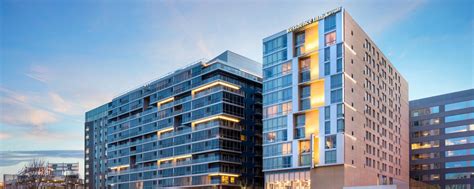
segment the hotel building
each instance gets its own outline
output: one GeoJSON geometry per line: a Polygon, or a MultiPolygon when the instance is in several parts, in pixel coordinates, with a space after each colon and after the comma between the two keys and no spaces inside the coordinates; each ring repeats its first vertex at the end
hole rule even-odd
{"type": "MultiPolygon", "coordinates": [[[[96,113],[101,115],[86,121],[86,133],[91,121],[102,119],[102,110],[106,110],[106,164],[107,168],[106,181],[107,188],[121,189],[188,188],[263,188],[262,157],[262,93],[261,64],[229,51],[226,51],[210,61],[203,60],[168,74],[161,78],[114,98],[96,113]]],[[[97,161],[100,159],[90,157],[88,161],[97,161]]],[[[96,163],[89,163],[90,167],[96,163]]],[[[86,142],[86,154],[88,148],[86,142]]]]}
{"type": "Polygon", "coordinates": [[[424,182],[428,184],[438,186],[442,189],[470,189],[474,188],[474,89],[462,91],[416,100],[410,101],[410,137],[411,149],[410,154],[411,158],[410,163],[410,177],[415,180],[424,182]]]}
{"type": "Polygon", "coordinates": [[[363,30],[343,8],[338,8],[263,39],[263,169],[265,177],[265,187],[270,189],[287,188],[314,188],[319,189],[361,188],[408,188],[409,179],[408,140],[409,119],[408,114],[408,85],[406,81],[363,30]]]}

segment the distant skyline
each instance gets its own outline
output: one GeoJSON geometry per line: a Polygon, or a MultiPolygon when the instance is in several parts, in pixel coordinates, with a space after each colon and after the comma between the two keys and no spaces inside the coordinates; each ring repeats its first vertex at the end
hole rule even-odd
{"type": "Polygon", "coordinates": [[[262,55],[262,38],[340,6],[345,8],[371,37],[377,45],[408,81],[411,100],[473,88],[474,32],[473,3],[467,0],[441,1],[378,1],[374,0],[354,1],[238,1],[222,2],[213,0],[203,1],[143,1],[139,2],[123,1],[114,2],[106,1],[23,1],[5,0],[0,3],[0,150],[84,150],[84,113],[111,100],[115,96],[183,66],[202,58],[211,58],[228,49],[260,62],[262,55]]]}
{"type": "Polygon", "coordinates": [[[83,178],[84,176],[84,160],[83,162],[84,152],[81,150],[53,150],[49,151],[0,151],[0,182],[3,181],[3,174],[16,174],[26,165],[30,162],[35,159],[42,160],[48,163],[79,163],[80,177],[83,178]]]}

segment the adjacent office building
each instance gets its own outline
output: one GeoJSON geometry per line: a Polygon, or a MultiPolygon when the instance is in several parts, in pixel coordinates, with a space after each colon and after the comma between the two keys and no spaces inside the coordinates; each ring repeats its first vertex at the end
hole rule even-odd
{"type": "Polygon", "coordinates": [[[263,169],[265,177],[265,187],[270,189],[287,188],[321,188],[321,189],[362,187],[385,188],[408,188],[409,177],[408,140],[409,127],[408,86],[407,82],[362,29],[343,8],[338,8],[263,39],[263,169]]]}
{"type": "Polygon", "coordinates": [[[98,158],[96,154],[106,154],[106,188],[122,189],[143,188],[147,189],[172,187],[177,188],[263,188],[262,159],[262,93],[261,64],[228,50],[210,61],[200,61],[166,75],[161,78],[121,95],[106,104],[86,114],[86,163],[90,167],[85,171],[92,189],[102,183],[101,172],[102,158],[98,158]],[[105,141],[105,153],[101,145],[98,152],[95,147],[105,141]],[[88,133],[105,133],[107,137],[102,139],[103,135],[87,134],[88,133]],[[106,130],[103,129],[104,117],[106,130]]]}
{"type": "Polygon", "coordinates": [[[106,151],[107,137],[106,133],[107,129],[107,119],[108,105],[106,104],[89,111],[85,113],[85,150],[84,187],[87,189],[106,189],[106,180],[107,164],[106,151]]]}
{"type": "Polygon", "coordinates": [[[440,187],[442,189],[470,189],[474,188],[474,89],[462,91],[416,100],[410,101],[410,140],[411,146],[410,177],[416,180],[440,187]]]}

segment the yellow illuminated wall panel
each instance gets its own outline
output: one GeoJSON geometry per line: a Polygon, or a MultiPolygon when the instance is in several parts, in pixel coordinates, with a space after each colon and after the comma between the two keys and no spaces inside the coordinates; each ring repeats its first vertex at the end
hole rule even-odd
{"type": "Polygon", "coordinates": [[[314,50],[318,50],[319,46],[319,39],[318,28],[318,24],[316,21],[316,23],[309,25],[310,26],[306,29],[305,30],[305,42],[304,49],[305,47],[305,52],[309,52],[314,50]]]}
{"type": "Polygon", "coordinates": [[[305,127],[305,136],[311,136],[311,134],[318,135],[319,133],[319,111],[317,110],[313,111],[306,112],[305,116],[306,120],[305,127]]]}
{"type": "Polygon", "coordinates": [[[311,84],[311,99],[310,97],[311,103],[311,108],[316,108],[322,106],[324,106],[324,80],[323,80],[312,83],[311,84]]]}
{"type": "Polygon", "coordinates": [[[319,78],[319,56],[318,52],[311,54],[310,59],[310,68],[311,80],[315,80],[319,78]]]}

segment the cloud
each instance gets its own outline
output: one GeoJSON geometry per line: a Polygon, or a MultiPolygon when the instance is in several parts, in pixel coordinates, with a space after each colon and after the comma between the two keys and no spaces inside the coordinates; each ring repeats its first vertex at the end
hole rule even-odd
{"type": "Polygon", "coordinates": [[[7,133],[1,132],[0,133],[0,140],[5,140],[12,137],[11,136],[11,135],[7,133]]]}
{"type": "Polygon", "coordinates": [[[8,125],[19,126],[31,127],[37,129],[43,129],[45,125],[56,122],[57,120],[56,116],[52,113],[41,109],[35,108],[25,103],[20,102],[15,100],[6,98],[2,98],[0,101],[0,106],[2,107],[0,111],[1,115],[0,116],[0,121],[8,125]]]}
{"type": "Polygon", "coordinates": [[[57,93],[53,92],[49,92],[48,95],[51,101],[52,109],[57,112],[64,113],[68,113],[72,108],[72,104],[66,101],[57,93]]]}
{"type": "Polygon", "coordinates": [[[51,80],[50,76],[50,72],[46,67],[38,65],[32,65],[27,73],[25,73],[26,76],[30,78],[38,81],[43,83],[47,83],[51,80]]]}
{"type": "Polygon", "coordinates": [[[5,166],[9,166],[17,164],[23,162],[32,161],[30,160],[41,158],[39,159],[54,158],[83,158],[85,153],[81,150],[47,150],[45,151],[0,151],[0,167],[5,166]]]}

